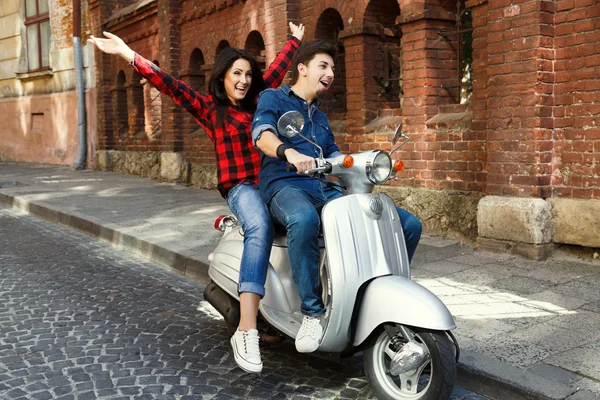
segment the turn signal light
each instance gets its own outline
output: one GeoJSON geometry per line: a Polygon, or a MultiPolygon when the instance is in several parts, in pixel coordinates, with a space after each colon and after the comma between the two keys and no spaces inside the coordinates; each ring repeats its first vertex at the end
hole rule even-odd
{"type": "Polygon", "coordinates": [[[343,160],[343,164],[344,168],[351,168],[354,164],[354,160],[352,156],[346,155],[343,160]]]}
{"type": "Polygon", "coordinates": [[[397,172],[401,171],[404,169],[404,165],[403,161],[399,160],[395,160],[393,168],[395,172],[397,172]]]}

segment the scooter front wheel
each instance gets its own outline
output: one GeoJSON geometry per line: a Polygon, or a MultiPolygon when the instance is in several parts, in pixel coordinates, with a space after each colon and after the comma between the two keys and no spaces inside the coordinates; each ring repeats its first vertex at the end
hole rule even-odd
{"type": "Polygon", "coordinates": [[[456,363],[453,345],[444,332],[404,327],[397,329],[401,325],[393,325],[397,332],[398,338],[391,339],[389,333],[382,329],[373,335],[363,354],[364,368],[372,389],[377,398],[381,400],[404,399],[409,400],[446,400],[450,397],[456,378],[456,363]],[[395,376],[390,373],[390,366],[392,359],[396,353],[393,342],[399,338],[404,342],[413,341],[423,346],[428,356],[425,362],[417,368],[395,376]]]}

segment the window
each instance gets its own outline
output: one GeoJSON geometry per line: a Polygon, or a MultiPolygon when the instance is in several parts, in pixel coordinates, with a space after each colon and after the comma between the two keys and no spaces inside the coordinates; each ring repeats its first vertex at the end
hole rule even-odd
{"type": "Polygon", "coordinates": [[[460,64],[460,68],[462,72],[460,94],[460,104],[466,104],[471,102],[472,90],[472,76],[473,54],[473,35],[472,14],[470,9],[464,9],[460,22],[460,29],[462,33],[460,46],[462,47],[460,64]]]}
{"type": "Polygon", "coordinates": [[[47,68],[49,67],[50,39],[51,35],[50,29],[48,0],[25,0],[25,23],[26,29],[27,51],[29,67],[29,71],[34,71],[47,68]]]}

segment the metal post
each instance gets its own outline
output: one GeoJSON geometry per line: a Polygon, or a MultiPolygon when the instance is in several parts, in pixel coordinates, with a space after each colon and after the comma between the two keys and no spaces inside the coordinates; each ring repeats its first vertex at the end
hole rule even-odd
{"type": "Polygon", "coordinates": [[[80,0],[73,0],[73,39],[74,59],[76,79],[76,87],[78,110],[78,150],[75,162],[72,167],[75,169],[85,169],[86,165],[87,147],[85,93],[85,83],[83,73],[83,63],[81,41],[81,5],[80,0]]]}

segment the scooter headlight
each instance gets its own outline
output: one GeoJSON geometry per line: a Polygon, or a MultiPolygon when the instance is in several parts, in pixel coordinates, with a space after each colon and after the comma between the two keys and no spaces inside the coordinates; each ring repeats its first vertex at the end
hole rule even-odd
{"type": "Polygon", "coordinates": [[[382,151],[378,151],[372,159],[367,163],[367,167],[366,171],[369,181],[375,184],[380,184],[385,182],[389,178],[392,168],[392,162],[390,157],[387,153],[382,151]]]}

